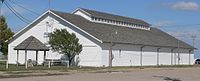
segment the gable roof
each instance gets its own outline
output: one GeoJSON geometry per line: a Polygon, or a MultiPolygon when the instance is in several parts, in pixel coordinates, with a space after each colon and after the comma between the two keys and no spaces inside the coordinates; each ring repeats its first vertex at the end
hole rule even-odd
{"type": "Polygon", "coordinates": [[[178,41],[179,43],[179,47],[182,48],[191,49],[195,49],[194,47],[164,32],[156,28],[154,28],[152,27],[150,31],[138,29],[128,27],[112,25],[99,23],[91,22],[78,15],[62,12],[52,10],[52,12],[69,22],[80,28],[88,33],[101,40],[105,43],[107,43],[111,42],[111,33],[114,34],[117,30],[117,34],[112,36],[112,42],[126,44],[144,45],[149,46],[167,47],[174,48],[178,48],[178,41]]]}
{"type": "Polygon", "coordinates": [[[11,43],[19,37],[29,30],[34,26],[40,21],[44,19],[44,18],[48,16],[49,10],[45,12],[41,15],[42,16],[37,17],[34,21],[30,23],[22,29],[13,35],[13,37],[11,37],[8,41],[8,43],[11,43]]]}
{"type": "Polygon", "coordinates": [[[179,46],[180,48],[191,49],[195,49],[194,47],[180,40],[179,40],[172,36],[164,32],[159,29],[151,27],[151,30],[144,30],[133,28],[123,26],[119,26],[115,25],[106,24],[91,22],[82,17],[78,15],[57,11],[51,10],[46,12],[32,23],[26,27],[13,37],[9,42],[11,42],[18,38],[20,36],[25,32],[34,27],[35,22],[37,22],[39,21],[48,15],[52,14],[58,17],[58,18],[62,18],[66,23],[70,23],[80,29],[87,33],[88,35],[93,37],[96,40],[101,42],[102,43],[110,43],[111,41],[111,33],[113,34],[112,37],[112,42],[116,43],[127,44],[141,45],[150,46],[163,47],[178,48],[178,43],[179,41],[179,46]],[[115,32],[117,31],[117,33],[115,36],[115,32]],[[46,14],[47,13],[49,14],[46,14]]]}
{"type": "Polygon", "coordinates": [[[50,49],[48,47],[36,38],[32,36],[29,37],[22,42],[13,49],[16,50],[30,50],[43,51],[47,51],[50,49]]]}
{"type": "Polygon", "coordinates": [[[150,24],[144,21],[139,19],[131,18],[123,16],[116,15],[103,12],[99,12],[99,11],[92,10],[81,8],[80,9],[88,13],[88,15],[89,13],[91,17],[95,17],[108,19],[120,21],[124,22],[137,24],[146,26],[150,26],[150,24]]]}

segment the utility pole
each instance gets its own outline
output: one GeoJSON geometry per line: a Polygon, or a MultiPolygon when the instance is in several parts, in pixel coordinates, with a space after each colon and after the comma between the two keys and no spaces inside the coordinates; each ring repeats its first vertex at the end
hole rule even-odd
{"type": "Polygon", "coordinates": [[[197,35],[193,35],[191,36],[192,40],[193,47],[195,47],[195,41],[197,37],[195,36],[197,35]]]}
{"type": "MultiPolygon", "coordinates": [[[[180,54],[180,41],[177,37],[177,42],[178,42],[177,46],[177,50],[178,58],[177,57],[178,61],[178,65],[180,65],[180,59],[181,61],[180,54]]],[[[182,36],[176,36],[179,37],[184,37],[182,36]]],[[[176,60],[176,59],[175,58],[175,60],[176,60]]]]}
{"type": "Polygon", "coordinates": [[[51,0],[48,0],[48,10],[52,9],[51,8],[51,0]]]}
{"type": "MultiPolygon", "coordinates": [[[[112,66],[113,55],[112,52],[114,43],[113,45],[113,39],[114,37],[112,32],[111,30],[110,37],[110,45],[109,58],[109,67],[111,70],[112,66]]],[[[116,32],[115,30],[115,34],[118,34],[117,30],[116,32]]]]}
{"type": "MultiPolygon", "coordinates": [[[[192,40],[192,44],[195,49],[195,41],[197,37],[196,35],[193,35],[191,36],[192,40]]],[[[191,58],[190,60],[191,56],[189,53],[189,65],[191,62],[191,58]]],[[[193,48],[193,52],[195,55],[195,50],[193,48]]],[[[191,51],[190,52],[191,54],[191,51]]]]}

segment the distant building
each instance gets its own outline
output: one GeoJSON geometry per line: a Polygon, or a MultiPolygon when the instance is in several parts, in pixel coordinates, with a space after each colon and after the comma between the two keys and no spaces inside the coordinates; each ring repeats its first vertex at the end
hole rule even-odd
{"type": "Polygon", "coordinates": [[[38,60],[39,63],[41,63],[46,59],[61,59],[63,55],[58,53],[46,50],[40,50],[39,48],[43,49],[49,46],[48,43],[48,34],[56,29],[67,29],[71,33],[75,33],[79,39],[81,44],[83,45],[83,49],[80,55],[76,56],[75,61],[81,66],[89,66],[100,67],[109,65],[109,53],[113,52],[112,53],[112,66],[135,66],[158,65],[166,65],[189,64],[194,64],[194,56],[193,52],[195,48],[192,46],[164,32],[159,29],[152,27],[146,22],[142,20],[121,16],[111,14],[97,11],[80,8],[77,8],[73,13],[69,13],[51,10],[49,10],[43,14],[34,21],[18,32],[14,36],[9,42],[8,61],[11,64],[16,64],[18,60],[18,63],[24,64],[26,59],[38,60]],[[24,50],[27,50],[27,59],[25,52],[24,50]],[[36,58],[36,49],[38,52],[37,58],[36,58]],[[37,47],[37,44],[41,44],[37,47]],[[31,42],[31,46],[25,46],[30,45],[31,42]],[[33,41],[39,42],[37,43],[33,41]]]}

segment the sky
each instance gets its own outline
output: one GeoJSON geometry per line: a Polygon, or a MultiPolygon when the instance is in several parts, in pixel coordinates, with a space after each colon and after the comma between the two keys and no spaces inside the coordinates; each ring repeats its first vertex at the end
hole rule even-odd
{"type": "MultiPolygon", "coordinates": [[[[49,0],[4,0],[8,3],[19,13],[25,18],[31,22],[43,13],[49,9],[49,8],[54,10],[67,12],[72,13],[75,9],[80,7],[83,8],[106,12],[109,13],[125,16],[134,18],[141,19],[149,23],[154,27],[160,28],[162,30],[192,45],[192,40],[191,36],[195,35],[196,36],[195,41],[195,47],[199,49],[199,50],[196,50],[196,56],[194,57],[198,57],[200,58],[200,36],[199,38],[200,32],[200,0],[50,0],[50,8],[49,5],[49,0]],[[37,13],[37,15],[30,12],[30,11],[26,10],[19,6],[18,5],[20,5],[28,9],[37,13]],[[17,5],[13,4],[11,1],[15,2],[17,5]]],[[[7,19],[8,26],[13,30],[11,31],[17,32],[28,24],[23,22],[18,18],[6,7],[5,3],[1,4],[2,8],[2,15],[4,15],[7,19]]]]}

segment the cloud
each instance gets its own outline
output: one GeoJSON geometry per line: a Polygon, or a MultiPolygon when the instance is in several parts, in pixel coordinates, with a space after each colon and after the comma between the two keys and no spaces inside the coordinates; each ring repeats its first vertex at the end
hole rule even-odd
{"type": "Polygon", "coordinates": [[[188,11],[194,11],[199,9],[199,4],[195,2],[189,2],[181,1],[183,2],[178,2],[171,5],[171,8],[178,10],[188,10],[186,11],[190,10],[188,11]]]}

